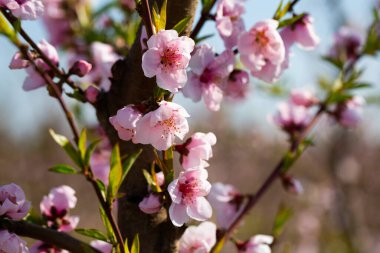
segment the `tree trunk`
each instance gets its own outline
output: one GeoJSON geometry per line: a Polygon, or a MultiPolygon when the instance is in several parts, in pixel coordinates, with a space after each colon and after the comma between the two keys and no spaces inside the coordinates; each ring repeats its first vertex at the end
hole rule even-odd
{"type": "MultiPolygon", "coordinates": [[[[153,155],[151,147],[147,146],[135,145],[130,142],[123,142],[118,139],[116,132],[109,123],[108,118],[116,114],[117,110],[126,105],[131,104],[138,103],[152,96],[155,83],[155,78],[149,79],[144,76],[141,65],[142,53],[138,35],[127,57],[115,63],[112,69],[111,87],[110,91],[101,95],[96,106],[98,119],[105,130],[112,143],[119,143],[121,148],[122,154],[129,154],[139,148],[143,147],[143,153],[129,173],[120,190],[122,192],[126,194],[123,198],[119,199],[118,212],[118,221],[122,234],[130,243],[136,234],[139,234],[142,253],[172,253],[177,252],[178,239],[183,234],[183,229],[174,227],[168,217],[167,210],[163,208],[158,214],[152,215],[145,214],[139,210],[138,205],[139,203],[147,193],[147,185],[142,173],[143,168],[148,168],[153,159],[153,155]]],[[[167,28],[171,28],[179,21],[188,16],[193,17],[199,0],[168,0],[167,13],[167,28]]],[[[191,30],[192,18],[185,32],[188,36],[191,30]]]]}

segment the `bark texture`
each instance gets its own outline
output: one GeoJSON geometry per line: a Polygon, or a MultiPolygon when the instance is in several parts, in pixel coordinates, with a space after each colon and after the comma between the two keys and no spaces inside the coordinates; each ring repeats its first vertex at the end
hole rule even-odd
{"type": "MultiPolygon", "coordinates": [[[[96,106],[98,119],[105,130],[112,143],[114,144],[119,142],[121,148],[122,154],[129,154],[139,148],[143,147],[143,152],[138,160],[128,175],[120,190],[127,195],[119,200],[118,211],[118,221],[123,237],[130,239],[127,241],[131,242],[135,234],[139,234],[142,253],[172,253],[177,252],[178,240],[183,233],[183,229],[174,227],[168,217],[167,211],[163,208],[157,215],[148,215],[141,212],[138,207],[138,203],[143,199],[147,192],[146,182],[142,173],[142,168],[149,168],[149,164],[153,159],[153,154],[151,148],[147,146],[132,145],[130,142],[120,142],[115,131],[108,121],[109,117],[115,114],[117,110],[126,105],[134,103],[138,103],[152,96],[155,83],[155,78],[149,79],[144,76],[141,66],[142,53],[138,35],[135,42],[126,58],[115,63],[112,69],[111,88],[109,92],[102,94],[98,101],[96,106]]],[[[179,21],[188,16],[193,17],[199,0],[168,0],[167,13],[167,28],[171,28],[179,21]]],[[[187,35],[191,32],[192,19],[185,31],[187,35]]]]}

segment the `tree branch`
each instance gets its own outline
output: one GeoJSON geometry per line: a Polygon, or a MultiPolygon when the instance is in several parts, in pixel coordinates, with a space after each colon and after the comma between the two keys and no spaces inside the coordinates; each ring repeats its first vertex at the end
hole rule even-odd
{"type": "Polygon", "coordinates": [[[211,0],[211,3],[205,8],[202,9],[202,11],[201,16],[192,32],[190,37],[193,39],[194,39],[197,37],[203,26],[209,18],[210,16],[210,12],[214,5],[215,5],[216,1],[217,0],[211,0]]]}
{"type": "Polygon", "coordinates": [[[0,228],[5,229],[20,236],[23,236],[35,239],[57,246],[58,248],[65,249],[73,253],[81,253],[85,252],[92,253],[102,253],[89,245],[65,233],[60,232],[23,221],[17,221],[6,219],[0,219],[0,228]]]}

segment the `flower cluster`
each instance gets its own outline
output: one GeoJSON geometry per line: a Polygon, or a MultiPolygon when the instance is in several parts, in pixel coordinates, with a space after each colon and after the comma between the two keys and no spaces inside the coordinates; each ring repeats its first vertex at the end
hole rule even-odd
{"type": "MultiPolygon", "coordinates": [[[[51,229],[63,232],[69,232],[75,229],[79,222],[79,216],[71,216],[68,211],[76,206],[77,200],[75,194],[75,190],[70,187],[71,186],[63,185],[52,189],[47,196],[44,196],[40,204],[40,210],[42,214],[46,221],[46,225],[51,229]]],[[[41,241],[37,241],[31,248],[31,251],[37,253],[53,252],[66,253],[67,251],[59,249],[55,246],[41,241]]]]}
{"type": "Polygon", "coordinates": [[[182,140],[189,130],[188,123],[186,119],[189,115],[183,107],[173,102],[168,102],[164,100],[158,103],[158,107],[156,110],[148,112],[143,115],[138,106],[129,105],[119,110],[116,115],[110,118],[110,122],[118,132],[120,139],[127,141],[131,139],[133,143],[150,144],[158,150],[166,150],[175,143],[175,138],[177,137],[182,140]]]}
{"type": "MultiPolygon", "coordinates": [[[[17,185],[12,183],[7,185],[0,186],[0,218],[6,218],[14,220],[20,220],[24,218],[28,213],[30,208],[30,202],[26,201],[24,191],[17,185]]],[[[0,230],[0,252],[9,253],[28,253],[29,251],[26,246],[26,242],[19,238],[16,234],[10,233],[6,230],[0,230]]]]}
{"type": "Polygon", "coordinates": [[[278,106],[277,113],[272,117],[273,122],[281,128],[292,136],[293,136],[302,131],[310,122],[312,118],[311,107],[320,101],[310,92],[306,90],[302,91],[301,90],[291,91],[291,97],[290,101],[282,103],[278,106]]]}

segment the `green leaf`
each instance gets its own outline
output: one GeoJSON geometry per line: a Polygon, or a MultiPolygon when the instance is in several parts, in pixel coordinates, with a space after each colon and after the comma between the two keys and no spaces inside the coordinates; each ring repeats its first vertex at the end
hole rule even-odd
{"type": "Polygon", "coordinates": [[[161,7],[160,14],[160,21],[162,29],[165,29],[166,28],[167,12],[167,0],[164,0],[161,7]]]}
{"type": "Polygon", "coordinates": [[[187,25],[191,18],[192,17],[185,17],[185,18],[178,22],[173,28],[173,30],[175,30],[180,34],[184,31],[187,25]]]}
{"type": "Polygon", "coordinates": [[[126,238],[124,244],[125,253],[131,253],[128,246],[128,238],[126,238]]]}
{"type": "Polygon", "coordinates": [[[139,157],[142,152],[142,149],[140,149],[138,150],[129,156],[128,157],[123,164],[122,175],[121,182],[120,182],[121,184],[130,170],[138,157],[139,157]]]}
{"type": "Polygon", "coordinates": [[[334,66],[340,70],[342,70],[344,66],[344,63],[339,59],[331,57],[323,57],[321,58],[334,66]]]}
{"type": "Polygon", "coordinates": [[[81,132],[78,144],[79,151],[81,155],[82,160],[84,160],[85,159],[87,142],[87,135],[86,130],[84,127],[81,132]]]}
{"type": "Polygon", "coordinates": [[[106,229],[107,233],[109,239],[112,244],[115,244],[116,242],[115,236],[111,225],[105,212],[103,208],[100,205],[99,211],[100,209],[101,218],[104,225],[106,229]]]}
{"type": "Polygon", "coordinates": [[[58,164],[60,165],[56,165],[50,168],[49,167],[49,171],[57,173],[66,174],[77,174],[78,172],[78,171],[69,165],[63,164],[58,164]]]}
{"type": "Polygon", "coordinates": [[[100,139],[98,140],[96,140],[89,145],[86,151],[85,157],[84,158],[84,162],[85,166],[89,166],[90,160],[93,153],[97,146],[101,141],[100,139]]]}
{"type": "Polygon", "coordinates": [[[133,243],[131,249],[131,253],[139,253],[140,251],[140,245],[139,236],[137,233],[134,238],[133,243]]]}
{"type": "Polygon", "coordinates": [[[283,232],[285,226],[291,217],[293,213],[291,208],[286,207],[283,205],[281,205],[277,213],[272,231],[274,238],[278,238],[283,232]]]}
{"type": "Polygon", "coordinates": [[[152,177],[151,175],[147,170],[143,169],[142,171],[144,176],[146,180],[148,185],[150,186],[153,185],[154,182],[152,177]]]}
{"type": "Polygon", "coordinates": [[[20,43],[17,37],[17,33],[15,31],[10,25],[1,13],[0,15],[0,34],[4,35],[6,37],[14,43],[14,44],[19,45],[20,43]]]}
{"type": "Polygon", "coordinates": [[[171,147],[165,151],[164,152],[164,163],[167,170],[166,172],[165,179],[167,184],[168,184],[173,181],[174,177],[173,157],[173,148],[171,147]]]}
{"type": "Polygon", "coordinates": [[[49,131],[51,135],[58,145],[60,145],[66,152],[75,164],[81,168],[82,168],[82,162],[81,157],[79,153],[74,147],[71,143],[65,136],[57,134],[51,129],[49,131]]]}
{"type": "Polygon", "coordinates": [[[65,94],[70,97],[80,102],[85,103],[87,102],[87,100],[83,93],[84,92],[82,92],[78,89],[74,89],[72,93],[66,92],[65,94]]]}
{"type": "Polygon", "coordinates": [[[116,196],[122,180],[123,172],[123,168],[121,162],[119,145],[115,145],[112,151],[110,165],[109,183],[107,191],[107,201],[111,204],[115,198],[116,196]]]}
{"type": "Polygon", "coordinates": [[[105,235],[100,231],[96,229],[90,229],[78,228],[74,231],[82,235],[99,240],[106,241],[104,242],[109,242],[109,241],[106,235],[105,235]]]}
{"type": "Polygon", "coordinates": [[[283,3],[283,0],[281,0],[277,8],[273,17],[273,19],[277,20],[281,19],[278,17],[281,11],[283,3]]]}
{"type": "Polygon", "coordinates": [[[209,34],[207,35],[196,38],[195,38],[194,42],[195,40],[195,44],[199,44],[198,43],[214,36],[214,34],[209,34]]]}
{"type": "Polygon", "coordinates": [[[97,179],[96,182],[99,188],[103,195],[104,198],[106,195],[106,190],[107,190],[105,185],[101,180],[97,179]]]}
{"type": "Polygon", "coordinates": [[[278,28],[282,28],[287,26],[291,26],[292,25],[301,19],[306,15],[304,14],[300,14],[302,15],[298,15],[288,19],[282,20],[279,24],[278,28]]]}

